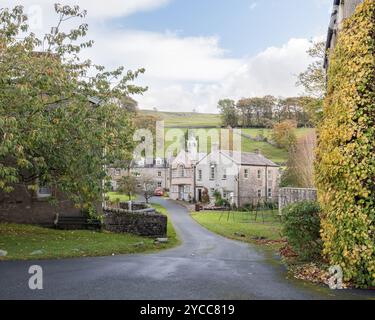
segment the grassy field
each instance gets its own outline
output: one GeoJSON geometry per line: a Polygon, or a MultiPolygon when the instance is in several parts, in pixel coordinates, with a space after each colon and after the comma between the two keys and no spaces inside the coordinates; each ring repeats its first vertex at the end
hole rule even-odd
{"type": "MultiPolygon", "coordinates": [[[[242,129],[243,133],[246,134],[247,134],[255,138],[256,137],[259,135],[262,135],[268,138],[271,138],[272,133],[272,129],[267,129],[249,128],[245,128],[247,129],[242,129]]],[[[311,132],[314,132],[315,129],[311,128],[299,128],[294,130],[297,137],[298,138],[302,137],[306,135],[311,132]]]]}
{"type": "MultiPolygon", "coordinates": [[[[177,236],[170,219],[168,219],[168,233],[169,243],[165,244],[155,244],[153,239],[127,234],[117,234],[106,232],[80,231],[67,231],[44,228],[26,225],[6,224],[0,224],[0,249],[7,251],[8,253],[6,257],[0,257],[0,260],[58,259],[75,257],[98,256],[104,256],[124,254],[130,254],[146,252],[151,252],[174,247],[179,243],[177,236]]],[[[163,214],[167,214],[166,210],[159,205],[155,205],[156,209],[163,214]]]]}
{"type": "Polygon", "coordinates": [[[228,238],[246,242],[259,244],[259,240],[275,242],[282,242],[281,231],[281,224],[277,216],[277,212],[276,211],[272,213],[268,211],[263,212],[264,216],[264,223],[261,213],[258,213],[257,221],[255,221],[255,216],[253,213],[233,212],[229,214],[226,212],[206,212],[204,211],[199,213],[193,213],[192,217],[204,227],[213,232],[228,238]]]}
{"type": "Polygon", "coordinates": [[[156,116],[160,118],[165,121],[165,126],[170,127],[178,127],[182,126],[184,127],[188,126],[197,127],[211,126],[216,127],[220,127],[221,123],[220,114],[210,114],[192,113],[186,112],[188,113],[178,112],[159,112],[147,110],[140,110],[143,114],[156,116]]]}
{"type": "MultiPolygon", "coordinates": [[[[118,198],[120,201],[121,202],[128,202],[129,200],[129,196],[121,193],[115,192],[110,192],[106,194],[109,198],[109,201],[115,202],[118,198]]],[[[137,196],[133,194],[130,200],[135,201],[137,198],[137,196]]]]}
{"type": "MultiPolygon", "coordinates": [[[[262,154],[271,160],[278,164],[282,164],[286,162],[288,158],[288,152],[284,149],[280,149],[266,142],[259,142],[253,141],[244,137],[241,137],[242,141],[242,152],[254,152],[259,149],[262,153],[262,154]]],[[[252,135],[257,136],[257,129],[244,129],[244,133],[252,135]]],[[[175,141],[165,141],[165,150],[166,149],[175,141]]],[[[211,150],[211,143],[210,138],[207,143],[207,150],[209,153],[211,150]]],[[[188,129],[178,129],[185,133],[188,129]]],[[[166,129],[166,133],[167,132],[173,129],[166,129]]],[[[206,151],[201,149],[201,153],[206,151]]],[[[216,130],[214,129],[208,129],[211,130],[216,130]]],[[[266,133],[269,132],[265,130],[266,133]]]]}

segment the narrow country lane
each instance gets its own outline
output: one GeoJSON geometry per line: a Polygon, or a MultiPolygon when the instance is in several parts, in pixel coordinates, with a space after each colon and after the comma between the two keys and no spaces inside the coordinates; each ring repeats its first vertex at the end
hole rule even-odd
{"type": "Polygon", "coordinates": [[[172,299],[186,299],[190,300],[211,299],[330,299],[363,298],[370,297],[371,292],[357,291],[334,292],[324,288],[297,281],[287,280],[284,268],[279,263],[270,263],[268,258],[249,245],[220,237],[204,229],[189,216],[187,209],[173,202],[163,199],[154,200],[166,207],[170,213],[177,232],[183,243],[177,248],[153,254],[126,255],[122,256],[43,261],[28,261],[0,262],[0,299],[153,299],[157,300],[172,299]],[[44,273],[44,290],[33,291],[28,288],[28,267],[34,264],[42,265],[44,273]]]}

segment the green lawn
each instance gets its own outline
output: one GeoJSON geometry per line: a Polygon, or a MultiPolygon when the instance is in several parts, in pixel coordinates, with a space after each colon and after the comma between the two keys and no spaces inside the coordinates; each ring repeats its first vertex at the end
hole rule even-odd
{"type": "MultiPolygon", "coordinates": [[[[121,202],[128,202],[129,200],[129,196],[121,193],[115,192],[111,192],[107,193],[107,195],[109,197],[109,201],[116,201],[118,198],[120,201],[121,202]]],[[[131,200],[133,201],[137,199],[137,197],[136,195],[132,195],[131,200]]]]}
{"type": "MultiPolygon", "coordinates": [[[[168,219],[168,233],[169,243],[165,244],[155,244],[153,238],[148,238],[127,234],[116,234],[107,232],[79,231],[65,231],[26,225],[6,224],[0,224],[0,249],[7,251],[8,255],[5,257],[0,257],[0,260],[19,260],[42,259],[55,259],[90,256],[104,256],[124,254],[130,254],[156,251],[171,248],[177,245],[179,241],[170,219],[168,219]]],[[[156,210],[164,214],[168,214],[163,207],[155,205],[156,210]]]]}
{"type": "Polygon", "coordinates": [[[275,210],[272,214],[270,211],[264,212],[264,224],[261,212],[258,213],[257,221],[255,221],[255,216],[253,213],[233,212],[216,212],[205,211],[197,213],[193,213],[192,217],[204,227],[211,231],[228,238],[251,243],[259,243],[260,238],[266,242],[269,241],[278,241],[282,240],[281,234],[281,224],[275,210]]]}

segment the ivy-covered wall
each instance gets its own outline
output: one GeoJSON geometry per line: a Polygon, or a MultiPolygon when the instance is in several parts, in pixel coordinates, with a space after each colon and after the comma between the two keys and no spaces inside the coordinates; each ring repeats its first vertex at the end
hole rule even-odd
{"type": "Polygon", "coordinates": [[[322,223],[322,237],[324,241],[324,252],[332,265],[340,265],[343,269],[346,281],[352,281],[362,287],[375,286],[375,89],[375,0],[365,0],[357,9],[355,14],[345,22],[338,39],[337,45],[330,59],[330,67],[328,73],[328,94],[325,102],[324,117],[319,129],[319,138],[317,152],[316,175],[316,181],[319,191],[319,199],[323,210],[322,223]]]}

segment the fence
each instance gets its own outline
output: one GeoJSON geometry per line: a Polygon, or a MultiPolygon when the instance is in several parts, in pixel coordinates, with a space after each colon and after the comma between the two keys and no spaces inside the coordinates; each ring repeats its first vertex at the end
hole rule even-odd
{"type": "Polygon", "coordinates": [[[279,191],[279,214],[283,213],[282,212],[282,209],[291,204],[306,201],[316,201],[317,199],[317,189],[305,188],[281,188],[279,191]]]}

